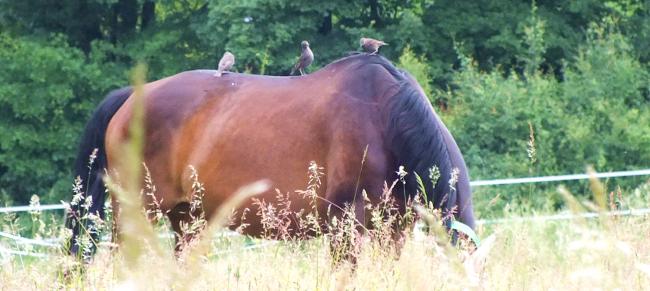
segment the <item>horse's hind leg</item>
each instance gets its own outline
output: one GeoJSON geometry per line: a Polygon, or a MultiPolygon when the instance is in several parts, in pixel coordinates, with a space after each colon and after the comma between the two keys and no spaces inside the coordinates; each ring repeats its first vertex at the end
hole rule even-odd
{"type": "Polygon", "coordinates": [[[120,209],[119,204],[116,197],[112,197],[111,202],[113,221],[113,223],[111,229],[111,248],[112,250],[116,250],[121,240],[119,228],[119,223],[120,209]]]}
{"type": "Polygon", "coordinates": [[[364,224],[365,210],[363,206],[363,200],[359,199],[355,203],[344,208],[338,208],[345,206],[341,203],[333,203],[339,207],[332,206],[330,209],[330,214],[328,223],[330,236],[330,253],[334,266],[344,261],[351,263],[354,266],[360,253],[360,244],[365,228],[364,224]]]}
{"type": "Polygon", "coordinates": [[[334,240],[331,249],[334,262],[345,260],[354,264],[360,252],[360,244],[369,224],[369,219],[366,215],[366,202],[362,191],[366,190],[368,197],[372,202],[381,192],[384,178],[387,171],[385,158],[381,151],[381,147],[371,145],[358,147],[359,152],[355,153],[346,144],[342,144],[337,147],[332,147],[332,153],[329,158],[327,173],[327,186],[326,199],[338,207],[331,206],[331,214],[339,220],[344,217],[343,222],[349,222],[353,218],[354,228],[337,226],[331,229],[333,238],[343,239],[342,243],[334,240]],[[353,207],[353,214],[348,210],[338,209],[346,204],[353,207]],[[367,155],[364,155],[364,148],[367,148],[367,155]],[[359,157],[356,161],[350,157],[359,157]]]}
{"type": "Polygon", "coordinates": [[[169,219],[173,230],[175,234],[175,250],[177,255],[184,249],[182,248],[186,246],[192,241],[192,233],[188,231],[191,226],[193,222],[193,215],[191,215],[190,203],[186,202],[179,203],[167,213],[169,219]]]}

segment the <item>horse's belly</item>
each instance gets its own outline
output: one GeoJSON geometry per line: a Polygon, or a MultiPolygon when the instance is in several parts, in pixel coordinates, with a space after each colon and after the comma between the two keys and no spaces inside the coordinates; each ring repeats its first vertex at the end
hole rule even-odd
{"type": "Polygon", "coordinates": [[[326,167],[327,143],[312,126],[305,124],[293,126],[283,123],[254,121],[249,119],[237,120],[230,119],[212,127],[194,148],[189,162],[197,169],[199,179],[205,186],[204,205],[208,216],[213,213],[241,187],[260,180],[268,180],[271,185],[271,190],[261,194],[240,206],[232,217],[234,227],[245,224],[244,232],[251,235],[268,234],[268,224],[272,223],[283,232],[289,231],[293,234],[298,228],[296,224],[297,218],[296,213],[306,213],[312,209],[311,203],[312,199],[305,198],[299,191],[307,189],[309,178],[308,169],[312,161],[326,167]],[[284,222],[292,224],[281,227],[284,222]]]}

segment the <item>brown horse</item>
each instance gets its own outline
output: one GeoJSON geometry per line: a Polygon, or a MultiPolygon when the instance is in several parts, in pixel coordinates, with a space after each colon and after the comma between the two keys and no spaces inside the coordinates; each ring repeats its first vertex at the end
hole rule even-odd
{"type": "MultiPolygon", "coordinates": [[[[448,212],[453,211],[455,218],[473,228],[474,222],[468,173],[458,146],[431,106],[421,88],[409,74],[396,68],[380,55],[357,54],[340,59],[309,75],[297,77],[277,77],[230,73],[218,78],[213,77],[214,71],[202,70],[188,71],[144,85],[146,118],[144,158],[158,190],[156,198],[169,218],[175,231],[180,235],[180,222],[188,220],[191,187],[188,165],[195,167],[205,187],[203,206],[207,219],[240,187],[261,179],[268,179],[274,188],[286,193],[305,188],[307,181],[307,167],[312,160],[325,169],[318,195],[337,206],[355,205],[357,221],[367,222],[362,199],[355,199],[362,189],[366,190],[372,200],[377,200],[385,181],[391,182],[398,178],[396,171],[401,165],[410,173],[417,172],[423,179],[426,191],[434,205],[448,212]],[[435,186],[428,177],[433,166],[438,168],[441,176],[435,186]],[[366,147],[367,155],[362,163],[366,147]]],[[[90,185],[86,192],[95,202],[90,211],[103,215],[103,207],[106,196],[100,174],[110,168],[119,153],[117,145],[128,139],[128,128],[132,115],[133,101],[131,88],[124,88],[110,93],[93,115],[84,132],[74,172],[90,185]],[[98,155],[89,176],[87,158],[96,147],[98,155]]],[[[261,218],[251,211],[244,221],[237,221],[233,227],[241,223],[249,224],[243,232],[250,235],[261,235],[262,229],[261,218]]],[[[404,188],[396,189],[394,197],[398,203],[404,204],[403,190],[410,195],[417,193],[417,183],[413,174],[408,174],[404,188]]],[[[309,200],[291,193],[291,210],[310,209],[309,200]]],[[[258,199],[273,203],[277,198],[274,190],[260,195],[258,199]]],[[[322,201],[317,210],[324,215],[329,204],[322,201]]],[[[250,200],[238,209],[256,209],[250,200]]],[[[339,208],[331,207],[332,215],[341,215],[339,208]]],[[[73,228],[73,242],[79,231],[78,226],[73,228]]],[[[72,252],[78,251],[73,243],[72,252]]]]}

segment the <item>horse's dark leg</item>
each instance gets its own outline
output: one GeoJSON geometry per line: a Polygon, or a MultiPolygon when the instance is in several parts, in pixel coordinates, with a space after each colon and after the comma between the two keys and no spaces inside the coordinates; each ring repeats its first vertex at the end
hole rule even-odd
{"type": "MultiPolygon", "coordinates": [[[[334,265],[338,265],[342,262],[346,261],[355,266],[360,252],[360,243],[365,230],[365,211],[363,203],[363,199],[359,199],[353,204],[348,204],[355,206],[342,209],[335,207],[330,207],[329,227],[330,237],[330,252],[334,265]]],[[[345,203],[334,203],[343,208],[345,203]]]]}
{"type": "MultiPolygon", "coordinates": [[[[395,221],[393,226],[392,229],[392,240],[395,253],[395,259],[397,260],[401,257],[401,253],[406,241],[406,229],[404,225],[399,223],[399,221],[395,221]]],[[[403,217],[403,213],[401,216],[403,217]]]]}
{"type": "MultiPolygon", "coordinates": [[[[326,175],[328,179],[326,198],[336,205],[341,206],[348,204],[354,206],[354,236],[348,235],[341,237],[346,239],[345,244],[346,248],[337,252],[337,245],[331,246],[332,255],[340,254],[345,256],[333,257],[335,264],[344,259],[355,264],[360,251],[360,244],[363,236],[371,225],[366,217],[366,198],[370,200],[370,204],[375,204],[381,197],[383,182],[388,172],[386,159],[383,153],[383,148],[374,143],[358,147],[363,151],[358,153],[359,161],[352,161],[349,156],[356,156],[345,143],[341,147],[332,146],[328,171],[326,175]],[[364,189],[368,195],[364,197],[364,189]],[[363,153],[367,150],[367,155],[363,153]]],[[[345,217],[344,212],[331,206],[331,214],[338,218],[345,217]]],[[[336,238],[338,233],[346,229],[333,228],[332,238],[336,238]]],[[[372,134],[373,130],[367,130],[362,134],[372,134]]],[[[379,138],[368,137],[369,140],[374,140],[379,138]]],[[[348,141],[353,143],[357,141],[348,141]]]]}
{"type": "Polygon", "coordinates": [[[111,235],[112,249],[116,249],[119,244],[121,240],[121,235],[119,229],[119,223],[120,209],[119,204],[116,197],[112,197],[111,202],[112,209],[113,223],[111,231],[112,231],[111,235]]]}
{"type": "Polygon", "coordinates": [[[367,192],[371,201],[369,203],[373,209],[369,211],[380,211],[384,217],[377,226],[372,222],[368,222],[368,226],[370,234],[370,238],[374,240],[375,244],[381,248],[381,251],[388,255],[394,256],[396,260],[400,258],[402,249],[405,244],[407,235],[407,228],[412,226],[406,224],[404,219],[406,212],[404,205],[403,199],[397,195],[392,194],[393,200],[388,203],[384,200],[384,196],[383,189],[375,187],[374,192],[367,192]]]}
{"type": "Polygon", "coordinates": [[[178,204],[167,213],[169,219],[172,227],[175,234],[175,250],[177,255],[182,251],[183,247],[187,245],[191,241],[191,237],[183,231],[192,223],[192,218],[190,214],[190,204],[187,202],[182,202],[178,204]]]}

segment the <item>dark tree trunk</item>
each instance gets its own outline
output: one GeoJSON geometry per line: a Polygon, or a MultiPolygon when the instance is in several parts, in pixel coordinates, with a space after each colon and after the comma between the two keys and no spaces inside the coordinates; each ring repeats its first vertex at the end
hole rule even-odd
{"type": "Polygon", "coordinates": [[[119,30],[118,32],[119,36],[127,35],[135,31],[137,23],[139,9],[138,5],[137,0],[121,0],[117,3],[119,12],[118,16],[119,26],[119,30]]]}
{"type": "Polygon", "coordinates": [[[155,2],[148,0],[143,3],[142,7],[141,18],[141,30],[145,29],[154,21],[155,17],[155,2]]]}
{"type": "Polygon", "coordinates": [[[327,14],[323,17],[323,21],[319,29],[319,33],[323,35],[326,35],[330,33],[332,29],[332,16],[331,12],[327,12],[327,14]]]}
{"type": "Polygon", "coordinates": [[[374,26],[377,28],[382,27],[383,23],[382,19],[381,18],[380,6],[378,2],[378,0],[369,0],[370,12],[370,18],[372,22],[374,19],[374,26]]]}
{"type": "Polygon", "coordinates": [[[113,4],[111,8],[111,12],[109,18],[109,40],[113,45],[117,44],[118,24],[118,16],[119,12],[117,4],[113,4]]]}
{"type": "Polygon", "coordinates": [[[82,16],[80,21],[79,19],[75,22],[68,22],[72,25],[68,25],[66,33],[76,39],[78,46],[86,53],[90,52],[92,41],[103,38],[100,28],[100,17],[96,13],[96,7],[86,1],[79,1],[75,14],[82,16]]]}

